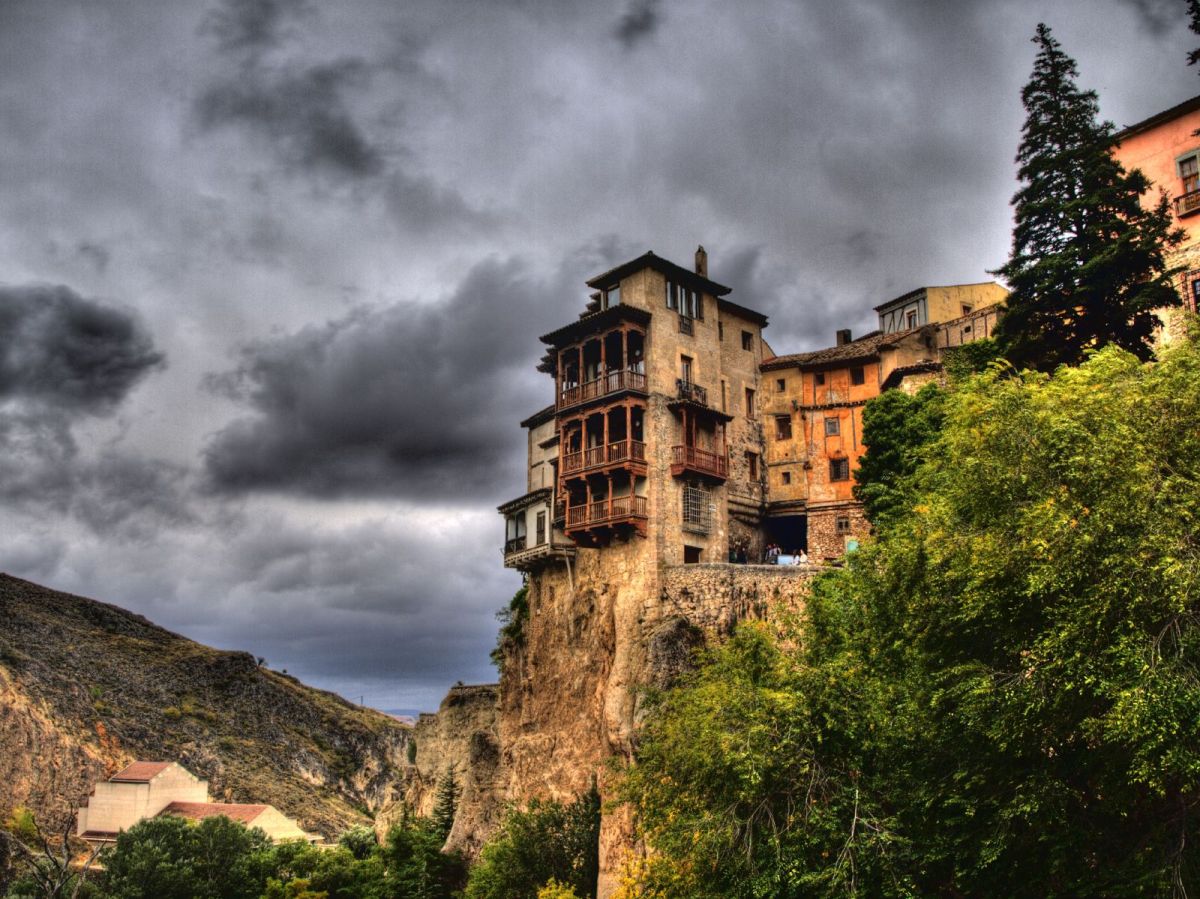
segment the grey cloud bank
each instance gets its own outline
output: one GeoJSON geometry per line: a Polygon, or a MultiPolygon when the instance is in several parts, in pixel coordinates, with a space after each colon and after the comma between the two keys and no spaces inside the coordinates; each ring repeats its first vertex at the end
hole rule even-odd
{"type": "Polygon", "coordinates": [[[587,296],[583,279],[648,249],[685,263],[698,242],[709,248],[711,275],[773,320],[766,336],[779,353],[823,346],[838,327],[869,328],[871,306],[922,283],[980,280],[1006,257],[1015,154],[1034,26],[1045,16],[1111,119],[1125,125],[1198,93],[1182,1],[942,2],[774,0],[749,5],[651,0],[592,3],[362,2],[345,6],[286,0],[193,3],[140,0],[8,0],[0,15],[0,407],[0,569],[124,605],[196,638],[265,655],[272,665],[382,707],[433,707],[451,682],[489,679],[495,612],[520,582],[500,565],[501,527],[493,506],[523,491],[520,420],[550,400],[550,380],[535,372],[540,334],[575,317],[587,296]]]}

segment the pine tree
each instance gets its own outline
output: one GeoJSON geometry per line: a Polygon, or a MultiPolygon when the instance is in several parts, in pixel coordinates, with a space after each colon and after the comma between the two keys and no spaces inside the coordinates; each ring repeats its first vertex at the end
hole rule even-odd
{"type": "Polygon", "coordinates": [[[431,817],[432,824],[436,832],[440,833],[444,839],[448,837],[453,825],[459,799],[461,795],[461,789],[458,783],[456,765],[451,765],[439,781],[437,788],[434,807],[431,817]]]}
{"type": "Polygon", "coordinates": [[[1078,364],[1088,350],[1112,343],[1148,360],[1157,320],[1153,309],[1180,303],[1163,255],[1182,240],[1182,232],[1173,228],[1165,194],[1153,209],[1143,209],[1139,199],[1150,187],[1148,179],[1137,169],[1127,173],[1111,154],[1116,142],[1112,123],[1098,121],[1097,94],[1076,87],[1077,68],[1044,24],[1039,24],[1034,41],[1040,48],[1031,79],[1021,93],[1027,116],[1017,157],[1022,185],[1014,197],[1015,223],[1010,260],[995,272],[1007,281],[1012,292],[996,333],[1002,352],[1014,365],[1049,371],[1061,364],[1078,364]]]}

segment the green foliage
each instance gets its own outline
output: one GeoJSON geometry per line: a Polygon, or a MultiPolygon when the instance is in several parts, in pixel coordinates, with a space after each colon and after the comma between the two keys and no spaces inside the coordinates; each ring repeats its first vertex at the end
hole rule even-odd
{"type": "Polygon", "coordinates": [[[599,839],[600,805],[599,793],[594,786],[568,806],[556,801],[541,802],[536,800],[525,810],[510,810],[497,833],[482,849],[478,863],[472,868],[465,893],[466,899],[520,899],[538,895],[539,889],[555,881],[560,891],[567,888],[580,897],[594,897],[599,867],[599,839]]]}
{"type": "Polygon", "coordinates": [[[405,821],[391,830],[380,856],[388,868],[387,885],[391,892],[385,895],[416,899],[443,899],[452,895],[461,888],[466,876],[466,862],[458,852],[441,852],[445,837],[430,821],[419,820],[411,823],[405,821]]]}
{"type": "Polygon", "coordinates": [[[524,645],[525,635],[524,629],[528,614],[527,586],[523,586],[514,594],[507,607],[496,612],[496,617],[501,623],[496,645],[489,656],[503,676],[505,656],[511,651],[524,645]]]}
{"type": "Polygon", "coordinates": [[[174,815],[143,820],[119,835],[114,849],[104,855],[104,895],[113,899],[259,899],[267,878],[263,863],[270,843],[260,829],[250,830],[224,816],[208,818],[195,825],[174,815]]]}
{"type": "Polygon", "coordinates": [[[864,504],[866,515],[879,529],[907,511],[912,498],[909,480],[923,460],[930,444],[940,432],[944,415],[944,391],[934,384],[929,384],[912,396],[897,390],[888,391],[870,400],[863,411],[863,442],[868,449],[861,457],[855,476],[854,496],[864,504]]]}
{"type": "Polygon", "coordinates": [[[960,380],[985,371],[991,364],[1003,358],[998,343],[992,338],[984,338],[955,347],[949,347],[943,350],[942,360],[944,369],[951,380],[960,380]]]}
{"type": "Polygon", "coordinates": [[[370,826],[360,825],[349,829],[341,834],[338,841],[339,846],[349,851],[354,858],[360,860],[368,858],[375,850],[378,845],[374,831],[370,826]]]}
{"type": "MultiPolygon", "coordinates": [[[[1194,33],[1200,35],[1200,0],[1187,0],[1187,6],[1189,17],[1189,28],[1194,33]]],[[[1193,65],[1200,61],[1200,49],[1189,51],[1187,62],[1188,65],[1193,65]]]]}
{"type": "Polygon", "coordinates": [[[1156,896],[1193,894],[1200,885],[1200,744],[1200,431],[1200,350],[1188,342],[1149,365],[1112,346],[1077,367],[1015,376],[999,367],[957,383],[944,397],[943,426],[907,485],[914,502],[846,565],[816,580],[799,636],[745,626],[683,685],[659,700],[624,788],[654,853],[631,896],[1156,896]]]}
{"type": "Polygon", "coordinates": [[[1097,94],[1076,87],[1077,68],[1042,23],[1033,41],[1040,47],[1032,77],[1021,93],[1027,114],[1017,158],[1021,186],[1013,200],[1015,221],[1010,259],[995,272],[1007,280],[1012,292],[994,334],[1006,357],[1017,366],[1050,371],[1060,364],[1078,365],[1087,350],[1114,343],[1143,359],[1150,359],[1156,308],[1180,303],[1163,255],[1182,240],[1183,232],[1174,228],[1165,193],[1154,209],[1143,209],[1140,200],[1151,184],[1138,169],[1127,173],[1112,155],[1116,134],[1111,122],[1098,122],[1097,94]]]}
{"type": "Polygon", "coordinates": [[[443,776],[438,782],[431,819],[431,823],[436,832],[441,834],[443,841],[448,837],[453,826],[459,799],[461,795],[461,788],[458,782],[456,765],[452,764],[448,767],[443,776]]]}
{"type": "Polygon", "coordinates": [[[537,899],[579,899],[578,895],[572,887],[560,883],[553,878],[537,892],[537,899]]]}

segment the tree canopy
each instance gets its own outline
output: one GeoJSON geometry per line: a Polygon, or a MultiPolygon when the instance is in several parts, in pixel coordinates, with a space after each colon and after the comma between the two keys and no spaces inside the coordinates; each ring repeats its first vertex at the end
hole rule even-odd
{"type": "Polygon", "coordinates": [[[1182,896],[1200,889],[1200,558],[1196,535],[1200,517],[1200,350],[1188,341],[1149,365],[1114,346],[1050,375],[996,368],[951,386],[944,399],[945,422],[920,464],[899,486],[912,500],[839,570],[817,579],[798,632],[746,626],[652,713],[625,789],[653,851],[626,894],[633,896],[1182,896]]]}
{"type": "Polygon", "coordinates": [[[1079,364],[1087,351],[1113,342],[1141,359],[1148,359],[1157,322],[1154,309],[1180,303],[1163,253],[1179,243],[1183,233],[1173,228],[1165,194],[1153,209],[1144,209],[1140,201],[1151,185],[1139,170],[1126,172],[1112,154],[1116,142],[1114,125],[1098,120],[1097,94],[1078,89],[1076,63],[1066,55],[1045,24],[1039,24],[1034,40],[1039,49],[1031,79],[1021,93],[1027,115],[1017,156],[1021,186],[1013,199],[1015,219],[1010,259],[995,272],[1006,280],[1012,292],[995,334],[1004,355],[1018,367],[1048,371],[1060,364],[1079,364]]]}

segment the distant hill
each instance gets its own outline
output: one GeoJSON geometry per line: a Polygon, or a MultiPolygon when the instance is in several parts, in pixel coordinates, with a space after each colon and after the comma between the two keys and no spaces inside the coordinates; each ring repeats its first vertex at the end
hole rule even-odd
{"type": "Polygon", "coordinates": [[[214,798],[271,803],[308,829],[332,836],[348,825],[371,822],[377,810],[400,796],[413,772],[406,759],[410,729],[389,715],[353,705],[333,694],[305,686],[292,677],[262,668],[248,653],[218,651],[179,636],[123,609],[0,574],[0,821],[16,806],[29,806],[45,820],[60,822],[86,797],[93,783],[134,759],[176,760],[209,782],[214,798]]]}

